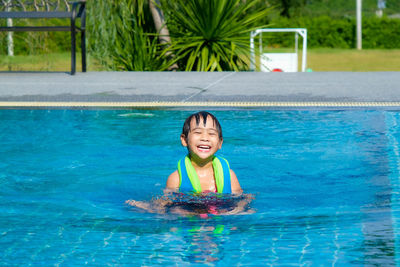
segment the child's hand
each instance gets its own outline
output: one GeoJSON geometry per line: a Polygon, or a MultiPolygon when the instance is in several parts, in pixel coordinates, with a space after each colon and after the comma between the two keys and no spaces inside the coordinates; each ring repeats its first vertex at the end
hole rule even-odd
{"type": "Polygon", "coordinates": [[[153,212],[153,210],[150,203],[141,201],[130,200],[126,200],[128,201],[125,201],[125,203],[131,206],[132,206],[145,210],[149,212],[153,212]]]}
{"type": "Polygon", "coordinates": [[[167,201],[160,199],[155,199],[157,200],[152,200],[149,202],[141,201],[129,200],[125,201],[125,203],[131,206],[136,207],[151,213],[158,213],[162,214],[165,213],[165,207],[168,203],[167,201]]]}
{"type": "Polygon", "coordinates": [[[133,200],[126,200],[125,203],[126,204],[133,206],[135,206],[135,201],[133,200]]]}

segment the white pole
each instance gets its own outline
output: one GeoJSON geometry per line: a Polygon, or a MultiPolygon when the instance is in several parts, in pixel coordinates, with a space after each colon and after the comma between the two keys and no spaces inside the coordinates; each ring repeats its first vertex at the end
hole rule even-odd
{"type": "Polygon", "coordinates": [[[251,32],[250,35],[250,70],[255,71],[255,59],[254,42],[254,34],[255,36],[254,32],[251,32]]]}
{"type": "Polygon", "coordinates": [[[357,12],[356,10],[357,24],[356,30],[357,38],[357,49],[360,50],[362,49],[362,10],[362,0],[356,0],[356,6],[357,12]]]}
{"type": "Polygon", "coordinates": [[[303,46],[302,63],[302,72],[304,72],[306,71],[307,61],[307,30],[303,30],[303,36],[302,34],[303,40],[303,46]]]}
{"type": "MultiPolygon", "coordinates": [[[[8,51],[8,55],[10,56],[14,56],[14,51],[13,36],[13,32],[8,32],[7,39],[8,51]]],[[[13,26],[13,22],[11,18],[8,18],[7,21],[7,27],[11,27],[13,26]]],[[[7,4],[6,11],[10,11],[11,9],[9,5],[11,0],[9,0],[7,4]]]]}

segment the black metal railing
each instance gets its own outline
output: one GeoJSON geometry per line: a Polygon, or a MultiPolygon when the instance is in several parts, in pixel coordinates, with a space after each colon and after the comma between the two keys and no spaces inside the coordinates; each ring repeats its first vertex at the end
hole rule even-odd
{"type": "Polygon", "coordinates": [[[85,34],[86,30],[86,1],[82,0],[82,1],[69,2],[65,0],[32,0],[28,1],[18,0],[0,0],[0,19],[48,19],[52,18],[69,19],[69,25],[57,26],[1,26],[0,31],[71,31],[71,75],[75,74],[76,70],[76,33],[80,32],[81,34],[82,71],[86,73],[86,38],[85,34]],[[78,18],[81,21],[80,26],[75,25],[78,18]]]}

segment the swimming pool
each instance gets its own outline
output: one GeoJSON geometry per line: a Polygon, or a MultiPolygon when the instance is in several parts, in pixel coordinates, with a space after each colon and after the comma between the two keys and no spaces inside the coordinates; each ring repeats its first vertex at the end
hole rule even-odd
{"type": "Polygon", "coordinates": [[[148,200],[161,194],[167,177],[176,167],[176,163],[186,152],[180,145],[179,136],[184,119],[193,111],[186,110],[2,110],[0,114],[0,256],[1,265],[54,265],[58,266],[93,265],[218,265],[319,265],[396,265],[399,261],[399,214],[400,113],[395,111],[375,110],[233,110],[217,110],[213,112],[221,122],[224,135],[224,143],[220,154],[228,159],[246,192],[255,194],[255,199],[251,205],[258,212],[249,215],[227,216],[213,216],[206,219],[173,215],[158,215],[145,213],[125,205],[125,199],[148,200]]]}

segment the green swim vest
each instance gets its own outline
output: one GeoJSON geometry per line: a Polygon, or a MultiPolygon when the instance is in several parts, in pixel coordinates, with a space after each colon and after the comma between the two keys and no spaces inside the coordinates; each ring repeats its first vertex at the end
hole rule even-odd
{"type": "MultiPolygon", "coordinates": [[[[178,162],[178,170],[180,181],[180,185],[179,190],[182,192],[192,192],[199,193],[202,191],[199,178],[190,160],[189,156],[186,156],[178,162]]],[[[217,190],[218,193],[231,193],[231,178],[229,164],[227,160],[223,158],[215,155],[212,161],[217,190]]]]}

